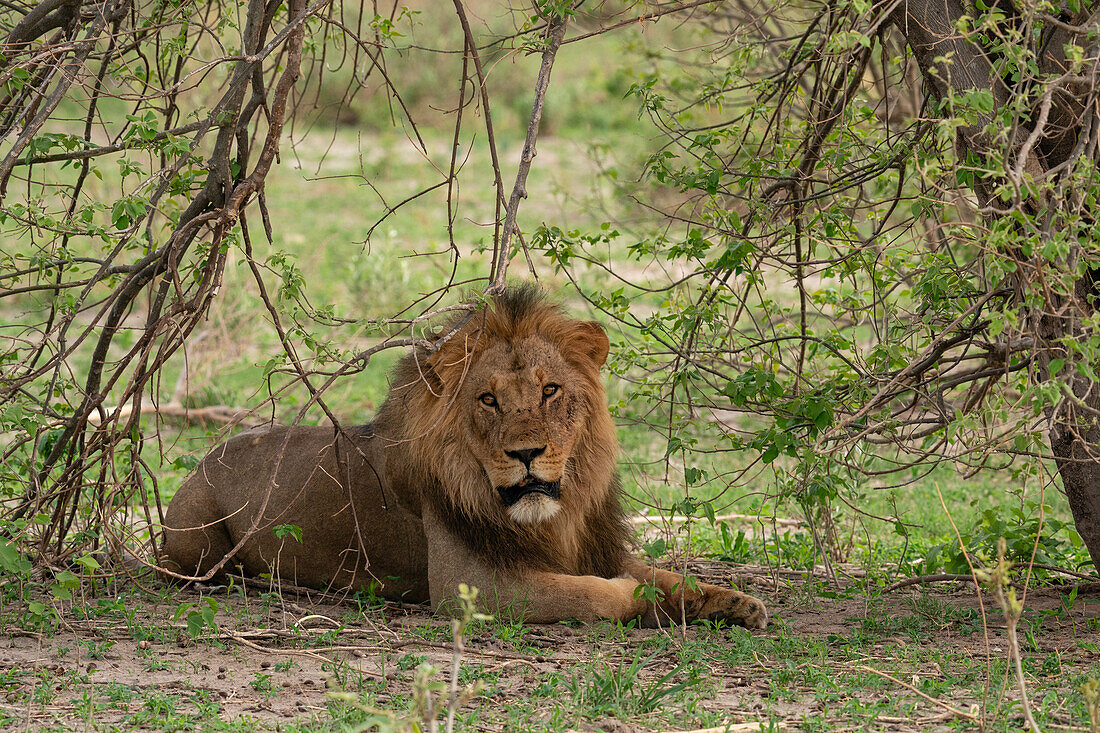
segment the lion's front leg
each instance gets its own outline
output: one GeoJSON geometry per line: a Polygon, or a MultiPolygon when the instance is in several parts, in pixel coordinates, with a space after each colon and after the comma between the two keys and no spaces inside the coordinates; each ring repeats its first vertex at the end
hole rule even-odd
{"type": "MultiPolygon", "coordinates": [[[[647,614],[650,604],[634,594],[638,584],[633,578],[606,579],[593,576],[575,576],[556,573],[489,569],[456,546],[454,552],[441,558],[438,554],[429,553],[429,586],[432,604],[439,611],[453,615],[458,613],[460,584],[478,588],[478,609],[501,620],[531,623],[554,623],[573,618],[588,623],[603,619],[627,621],[647,614]]],[[[438,538],[429,544],[442,544],[438,538]]]]}
{"type": "Polygon", "coordinates": [[[662,623],[678,622],[683,618],[688,622],[700,619],[717,621],[722,620],[752,629],[763,629],[767,627],[768,615],[764,604],[760,600],[736,590],[723,588],[710,584],[698,583],[695,589],[687,587],[683,575],[650,567],[637,558],[630,560],[627,571],[633,579],[641,583],[654,585],[660,589],[662,599],[654,611],[655,618],[647,617],[647,621],[662,623]]]}
{"type": "Polygon", "coordinates": [[[594,576],[580,576],[543,572],[536,572],[495,585],[492,596],[502,608],[505,615],[531,623],[554,623],[573,618],[588,624],[603,619],[626,622],[646,615],[651,604],[636,595],[637,584],[632,577],[607,579],[594,576]]]}
{"type": "Polygon", "coordinates": [[[454,615],[458,612],[460,584],[478,588],[478,609],[499,619],[539,623],[553,623],[573,618],[589,623],[602,619],[626,621],[646,614],[650,604],[634,594],[638,584],[633,578],[623,577],[610,579],[593,576],[579,576],[532,570],[520,567],[492,567],[470,550],[466,544],[451,534],[435,517],[430,508],[424,507],[424,523],[428,549],[428,584],[432,604],[437,610],[454,615]]]}
{"type": "MultiPolygon", "coordinates": [[[[633,619],[651,617],[651,604],[634,595],[639,584],[632,578],[605,579],[593,576],[576,576],[539,572],[520,577],[510,577],[498,574],[493,577],[484,575],[468,584],[478,587],[478,609],[500,620],[529,623],[555,623],[570,619],[591,623],[603,619],[627,622],[633,619]]],[[[433,605],[442,612],[454,614],[457,607],[457,584],[450,584],[441,588],[437,585],[432,587],[433,605]]]]}

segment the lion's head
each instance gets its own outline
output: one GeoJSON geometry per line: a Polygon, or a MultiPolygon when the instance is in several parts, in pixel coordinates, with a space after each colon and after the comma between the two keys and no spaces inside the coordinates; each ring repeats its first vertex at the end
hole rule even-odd
{"type": "Polygon", "coordinates": [[[593,368],[592,354],[602,362],[607,350],[607,339],[600,330],[586,324],[576,336],[587,339],[588,354],[583,364],[569,357],[578,355],[536,332],[489,345],[471,365],[458,390],[458,402],[467,406],[471,448],[509,516],[517,522],[532,523],[549,519],[560,510],[561,484],[580,433],[587,425],[591,408],[584,370],[593,368]]]}
{"type": "Polygon", "coordinates": [[[449,502],[468,515],[502,520],[534,529],[560,515],[583,516],[605,499],[612,481],[617,448],[599,372],[610,349],[607,337],[597,323],[568,318],[533,286],[509,288],[474,316],[455,321],[441,330],[451,335],[434,355],[423,349],[408,357],[396,375],[395,393],[400,394],[407,439],[418,464],[430,466],[449,502]]]}

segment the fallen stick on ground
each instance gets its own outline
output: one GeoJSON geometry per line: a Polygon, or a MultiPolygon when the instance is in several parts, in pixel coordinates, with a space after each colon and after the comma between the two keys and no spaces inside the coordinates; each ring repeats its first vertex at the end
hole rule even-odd
{"type": "MultiPolygon", "coordinates": [[[[783,526],[803,526],[803,521],[789,518],[773,518],[754,515],[747,515],[730,513],[716,516],[714,521],[742,521],[769,525],[773,523],[783,526]]],[[[665,523],[674,524],[683,523],[691,519],[699,520],[704,518],[677,516],[666,517],[659,515],[643,515],[632,516],[629,520],[632,524],[640,524],[649,523],[658,524],[665,523]]]]}
{"type": "Polygon", "coordinates": [[[932,697],[910,685],[886,673],[865,665],[855,665],[855,668],[861,670],[875,674],[895,683],[909,690],[915,694],[931,703],[940,707],[957,716],[974,722],[978,722],[978,717],[974,715],[958,709],[936,698],[932,697]]]}
{"type": "MultiPolygon", "coordinates": [[[[885,587],[882,592],[889,592],[912,585],[921,584],[952,581],[975,582],[972,574],[957,574],[941,573],[916,576],[901,580],[885,587]]],[[[1098,576],[1038,563],[1018,563],[1013,566],[1019,568],[1028,568],[1044,570],[1061,574],[1084,580],[1090,583],[1098,581],[1098,576]]],[[[1010,583],[1016,587],[1022,587],[1023,583],[1017,580],[1010,583]]]]}
{"type": "MultiPolygon", "coordinates": [[[[753,733],[760,731],[782,730],[789,727],[782,721],[765,723],[757,722],[729,723],[725,725],[713,727],[679,731],[664,731],[663,733],[753,733]]],[[[565,733],[581,733],[580,731],[570,730],[565,733]]]]}
{"type": "Polygon", "coordinates": [[[958,581],[975,583],[974,577],[969,574],[954,574],[942,573],[940,574],[931,574],[911,577],[898,581],[887,586],[883,590],[883,592],[889,592],[913,585],[940,582],[958,581]]]}
{"type": "MultiPolygon", "coordinates": [[[[174,402],[158,404],[143,402],[140,409],[141,415],[154,415],[181,419],[191,423],[203,423],[210,422],[228,424],[237,424],[248,427],[252,427],[267,423],[269,420],[256,414],[254,410],[222,405],[214,405],[203,407],[190,407],[174,402]]],[[[120,422],[128,419],[133,413],[132,403],[118,407],[104,408],[108,419],[116,419],[120,422]]],[[[88,418],[89,425],[99,425],[101,421],[100,415],[94,411],[88,418]]]]}

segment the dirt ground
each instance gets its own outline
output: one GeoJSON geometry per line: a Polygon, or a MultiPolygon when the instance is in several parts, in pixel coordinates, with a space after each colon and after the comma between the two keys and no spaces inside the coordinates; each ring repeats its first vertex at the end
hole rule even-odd
{"type": "MultiPolygon", "coordinates": [[[[776,729],[817,729],[807,721],[823,721],[828,729],[927,730],[970,722],[965,716],[990,710],[989,694],[1011,701],[1019,697],[1008,676],[973,674],[1008,658],[1004,615],[969,583],[902,588],[877,598],[840,592],[822,578],[776,577],[761,567],[740,572],[742,587],[767,600],[774,620],[768,631],[716,630],[700,626],[668,630],[600,629],[562,624],[505,629],[489,624],[471,630],[462,660],[493,683],[462,709],[479,711],[474,729],[510,730],[524,727],[611,731],[692,729],[691,721],[716,721],[734,731],[758,720],[776,729]],[[605,660],[611,670],[645,649],[646,675],[673,669],[688,649],[706,670],[707,692],[676,727],[677,717],[618,719],[542,703],[525,712],[512,704],[542,683],[605,660]],[[850,675],[839,697],[822,696],[824,681],[850,675]],[[880,711],[863,718],[850,711],[870,705],[880,711]],[[902,714],[889,715],[890,705],[901,706],[902,714]]],[[[347,604],[313,603],[307,598],[254,592],[218,595],[217,627],[205,626],[196,640],[186,629],[186,611],[176,619],[180,602],[205,607],[198,590],[173,590],[151,600],[115,602],[101,598],[72,604],[52,635],[9,626],[0,638],[0,727],[31,730],[208,728],[214,722],[235,729],[325,729],[340,718],[332,706],[368,688],[372,707],[406,709],[417,664],[427,660],[445,680],[455,655],[449,623],[423,607],[391,605],[361,614],[347,604]]],[[[1081,586],[1070,604],[1065,587],[1029,591],[1025,601],[1026,653],[1034,658],[1057,658],[1060,670],[1082,676],[1100,665],[1100,586],[1081,586]]],[[[697,563],[691,570],[706,581],[729,582],[737,571],[725,563],[697,563]]],[[[1067,713],[1065,726],[1088,725],[1067,713]]]]}

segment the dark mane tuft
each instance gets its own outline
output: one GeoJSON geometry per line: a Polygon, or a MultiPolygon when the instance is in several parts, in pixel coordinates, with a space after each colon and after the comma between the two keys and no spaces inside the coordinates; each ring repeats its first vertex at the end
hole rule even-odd
{"type": "Polygon", "coordinates": [[[508,321],[514,331],[524,321],[538,312],[548,310],[557,312],[561,310],[558,305],[549,303],[545,292],[536,283],[523,283],[510,285],[500,294],[494,297],[493,304],[493,309],[508,321]]]}

